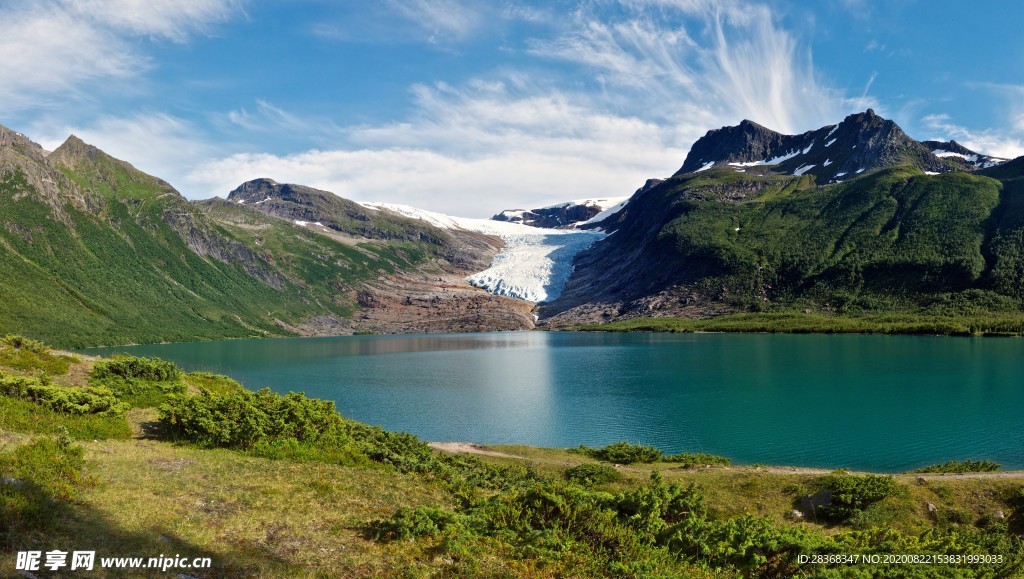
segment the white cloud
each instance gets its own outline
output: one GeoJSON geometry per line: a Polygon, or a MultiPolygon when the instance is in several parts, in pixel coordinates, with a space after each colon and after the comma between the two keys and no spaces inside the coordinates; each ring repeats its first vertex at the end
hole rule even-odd
{"type": "Polygon", "coordinates": [[[226,19],[239,8],[237,0],[45,0],[37,2],[15,1],[0,6],[0,20],[5,27],[0,39],[0,107],[10,112],[51,102],[65,104],[70,100],[87,98],[87,89],[101,81],[131,77],[147,71],[153,64],[131,39],[143,36],[182,42],[190,32],[203,29],[208,24],[226,19]]]}
{"type": "Polygon", "coordinates": [[[243,181],[258,177],[271,177],[278,181],[300,183],[331,191],[350,199],[397,202],[463,216],[487,216],[512,206],[534,207],[570,199],[632,192],[648,177],[662,175],[681,163],[684,151],[672,145],[674,133],[641,119],[598,112],[570,102],[568,97],[558,93],[518,97],[492,84],[459,91],[446,86],[415,89],[419,115],[408,122],[387,125],[351,127],[347,132],[349,146],[343,149],[308,151],[285,156],[242,153],[201,164],[186,177],[187,189],[224,195],[243,181]]]}
{"type": "MultiPolygon", "coordinates": [[[[984,154],[1005,158],[1014,158],[1024,155],[1024,141],[1020,136],[1003,131],[993,130],[977,131],[955,124],[949,115],[943,114],[931,114],[922,118],[922,123],[926,129],[933,131],[937,135],[932,139],[939,140],[956,140],[969,149],[984,154]]],[[[1021,127],[1017,127],[1017,131],[1021,131],[1021,127]]]]}
{"type": "MultiPolygon", "coordinates": [[[[871,99],[855,101],[817,81],[808,55],[762,5],[704,0],[623,1],[613,17],[597,15],[584,6],[562,23],[557,38],[533,41],[528,54],[538,58],[529,70],[508,70],[452,86],[441,82],[410,87],[413,112],[399,121],[339,127],[319,119],[306,118],[266,101],[216,116],[225,134],[249,136],[214,148],[190,124],[169,115],[142,114],[121,118],[105,117],[77,132],[82,138],[165,179],[193,198],[224,195],[245,180],[264,177],[322,188],[352,199],[395,202],[466,216],[487,216],[507,208],[530,208],[570,199],[629,194],[648,178],[668,176],[682,164],[687,148],[709,129],[750,118],[777,130],[792,131],[821,127],[871,99]],[[259,141],[283,132],[311,135],[323,148],[278,154],[260,152],[259,141]],[[553,66],[558,72],[548,76],[544,68],[553,66]],[[572,74],[563,74],[567,62],[572,74]]],[[[461,19],[447,20],[445,14],[460,7],[454,1],[389,3],[405,19],[420,18],[424,29],[454,38],[474,32],[479,12],[467,11],[461,19]]]]}
{"type": "Polygon", "coordinates": [[[659,112],[666,121],[713,128],[747,118],[782,132],[796,132],[820,127],[854,111],[876,105],[868,95],[850,99],[816,78],[809,51],[801,50],[796,38],[776,25],[773,13],[765,5],[707,0],[654,0],[646,2],[625,2],[629,16],[620,22],[607,22],[589,11],[578,12],[579,27],[558,39],[534,42],[534,55],[561,59],[595,69],[599,80],[613,86],[616,92],[629,95],[646,109],[659,112]]]}
{"type": "Polygon", "coordinates": [[[392,11],[418,26],[427,33],[429,42],[438,42],[451,39],[459,40],[476,31],[482,22],[482,14],[470,3],[453,0],[387,0],[386,5],[392,11]]]}

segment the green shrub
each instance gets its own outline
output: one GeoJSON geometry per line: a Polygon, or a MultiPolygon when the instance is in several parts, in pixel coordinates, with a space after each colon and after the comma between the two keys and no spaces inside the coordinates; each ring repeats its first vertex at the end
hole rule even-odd
{"type": "Polygon", "coordinates": [[[97,362],[90,374],[90,385],[109,388],[118,397],[137,407],[154,407],[166,401],[169,395],[185,393],[187,386],[181,381],[182,375],[174,363],[154,358],[145,358],[129,356],[115,356],[114,358],[97,362]]]}
{"type": "Polygon", "coordinates": [[[91,379],[102,380],[113,378],[121,378],[141,380],[156,382],[169,382],[181,380],[181,372],[174,363],[155,358],[148,358],[120,355],[108,360],[104,360],[96,363],[90,375],[91,379]]]}
{"type": "Polygon", "coordinates": [[[434,507],[421,506],[416,508],[403,507],[399,509],[391,519],[376,521],[370,524],[371,533],[375,539],[382,541],[407,540],[425,536],[435,536],[450,528],[460,525],[463,516],[453,512],[434,507]]]}
{"type": "Polygon", "coordinates": [[[0,394],[25,399],[59,413],[80,415],[89,414],[104,416],[119,416],[127,410],[128,406],[117,398],[109,389],[89,387],[82,388],[58,386],[44,383],[41,379],[0,375],[0,394]]]}
{"type": "Polygon", "coordinates": [[[15,349],[29,351],[38,354],[45,354],[49,352],[49,348],[43,342],[35,340],[18,335],[13,335],[9,334],[0,339],[0,345],[4,345],[9,346],[15,349]]]}
{"type": "Polygon", "coordinates": [[[598,449],[582,446],[573,451],[602,461],[620,464],[647,463],[653,463],[659,461],[662,456],[662,451],[654,447],[642,445],[636,445],[626,442],[617,442],[598,449]]]}
{"type": "Polygon", "coordinates": [[[997,470],[1003,465],[987,460],[970,460],[962,461],[953,460],[940,464],[932,465],[913,471],[915,473],[961,473],[984,472],[992,472],[997,470]]]}
{"type": "Polygon", "coordinates": [[[0,429],[17,432],[42,434],[55,434],[63,428],[67,430],[73,438],[81,440],[106,439],[128,439],[134,433],[124,414],[114,416],[87,414],[80,415],[59,413],[24,399],[3,396],[0,400],[0,429]]]}
{"type": "Polygon", "coordinates": [[[278,440],[293,439],[300,443],[312,443],[333,437],[347,437],[345,421],[336,413],[333,402],[308,398],[298,392],[282,396],[265,388],[259,392],[241,391],[222,396],[214,396],[207,392],[196,396],[172,395],[159,410],[160,420],[174,437],[204,446],[252,449],[258,444],[278,440]]]}
{"type": "Polygon", "coordinates": [[[590,486],[607,483],[616,482],[622,479],[621,474],[614,468],[607,465],[592,463],[584,463],[565,470],[564,475],[567,480],[585,486],[590,486]]]}
{"type": "Polygon", "coordinates": [[[832,493],[831,505],[819,509],[827,518],[836,521],[847,521],[872,504],[891,496],[902,494],[903,490],[892,476],[870,475],[863,476],[849,475],[834,475],[823,478],[822,482],[824,487],[830,489],[832,493]]]}
{"type": "Polygon", "coordinates": [[[192,372],[184,375],[183,379],[186,384],[194,386],[199,389],[207,391],[213,394],[223,395],[245,390],[243,386],[236,381],[226,376],[213,374],[204,372],[192,372]]]}
{"type": "Polygon", "coordinates": [[[731,459],[725,457],[703,453],[678,453],[680,454],[668,455],[661,457],[661,462],[672,463],[678,463],[687,466],[720,465],[727,466],[731,464],[731,459]]]}

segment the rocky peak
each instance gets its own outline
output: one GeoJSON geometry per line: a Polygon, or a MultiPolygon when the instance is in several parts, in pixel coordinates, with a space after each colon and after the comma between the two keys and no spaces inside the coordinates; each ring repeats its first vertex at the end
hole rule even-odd
{"type": "Polygon", "coordinates": [[[95,146],[85,142],[74,135],[70,135],[64,143],[47,157],[54,166],[63,165],[82,174],[97,183],[103,182],[110,186],[111,190],[130,197],[135,193],[122,185],[125,178],[132,182],[154,186],[166,193],[184,199],[175,188],[165,181],[141,171],[129,163],[112,156],[95,146]]]}
{"type": "Polygon", "coordinates": [[[4,126],[0,125],[0,159],[6,159],[15,155],[25,157],[37,162],[43,162],[47,154],[45,150],[39,145],[18,132],[12,130],[4,126]]]}
{"type": "Polygon", "coordinates": [[[951,169],[948,165],[933,155],[928,147],[908,137],[896,123],[877,115],[871,108],[864,112],[850,115],[837,125],[830,125],[798,135],[784,135],[746,120],[736,126],[710,131],[695,143],[678,174],[704,170],[716,165],[733,165],[739,172],[753,166],[772,166],[774,171],[799,175],[809,174],[817,177],[820,183],[842,180],[869,170],[905,163],[910,163],[924,170],[938,172],[951,169]]]}

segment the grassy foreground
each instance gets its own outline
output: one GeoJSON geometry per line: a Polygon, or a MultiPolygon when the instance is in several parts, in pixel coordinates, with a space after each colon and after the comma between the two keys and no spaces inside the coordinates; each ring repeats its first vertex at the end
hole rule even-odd
{"type": "MultiPolygon", "coordinates": [[[[451,455],[433,450],[414,437],[386,432],[338,417],[332,405],[300,396],[249,392],[226,377],[184,373],[164,362],[134,358],[97,360],[56,353],[37,343],[5,339],[0,345],[0,519],[0,576],[15,575],[15,553],[26,550],[97,550],[97,557],[211,557],[212,569],[184,571],[192,577],[475,576],[869,577],[1005,577],[1024,573],[1020,533],[1024,532],[1024,474],[996,472],[957,474],[911,473],[895,477],[795,469],[738,467],[711,455],[663,455],[655,449],[619,444],[600,449],[487,448],[484,456],[451,455]],[[955,565],[801,563],[801,556],[845,554],[958,556],[955,565]],[[831,489],[833,503],[796,519],[801,497],[831,489]]],[[[938,464],[934,470],[990,471],[997,466],[982,462],[938,464]]],[[[152,572],[106,570],[94,576],[154,576],[152,572]]]]}

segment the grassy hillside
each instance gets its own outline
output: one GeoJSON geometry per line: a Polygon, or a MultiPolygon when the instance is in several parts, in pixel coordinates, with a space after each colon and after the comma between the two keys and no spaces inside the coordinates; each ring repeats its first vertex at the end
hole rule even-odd
{"type": "Polygon", "coordinates": [[[585,302],[588,287],[597,302],[623,303],[625,316],[671,315],[688,307],[710,306],[709,311],[801,312],[866,320],[865,316],[910,313],[926,324],[935,319],[956,318],[971,327],[971,319],[1018,319],[1022,311],[1024,217],[1021,182],[1012,166],[975,174],[958,172],[930,176],[908,165],[874,171],[839,183],[817,186],[813,176],[791,177],[767,170],[742,172],[726,167],[676,177],[638,196],[610,227],[615,234],[578,259],[577,271],[564,297],[547,311],[555,314],[585,302]]]}
{"type": "MultiPolygon", "coordinates": [[[[1020,534],[1024,500],[1024,478],[1015,473],[870,475],[852,473],[722,466],[721,458],[698,455],[663,456],[654,449],[621,444],[601,449],[493,448],[478,458],[436,452],[412,436],[391,433],[344,419],[329,404],[300,396],[249,392],[227,377],[183,373],[168,362],[136,358],[88,359],[52,351],[33,341],[8,336],[0,344],[0,564],[0,573],[12,575],[17,550],[97,549],[97,557],[155,557],[162,553],[213,559],[210,570],[185,569],[194,577],[286,576],[291,577],[410,575],[768,577],[812,576],[975,577],[1011,576],[1024,571],[1020,534]],[[960,562],[932,564],[801,563],[800,555],[952,555],[960,562]],[[797,520],[790,513],[805,495],[831,489],[833,503],[797,520]]],[[[989,471],[997,465],[981,462],[937,465],[935,471],[989,471]]],[[[150,576],[142,571],[117,576],[150,576]]]]}
{"type": "Polygon", "coordinates": [[[328,316],[342,323],[357,309],[355,294],[360,282],[421,263],[428,257],[428,243],[412,241],[347,243],[247,208],[222,203],[190,204],[167,184],[72,138],[46,160],[16,156],[17,166],[0,172],[0,324],[11,330],[68,347],[92,345],[279,335],[288,335],[307,318],[328,316]]]}

